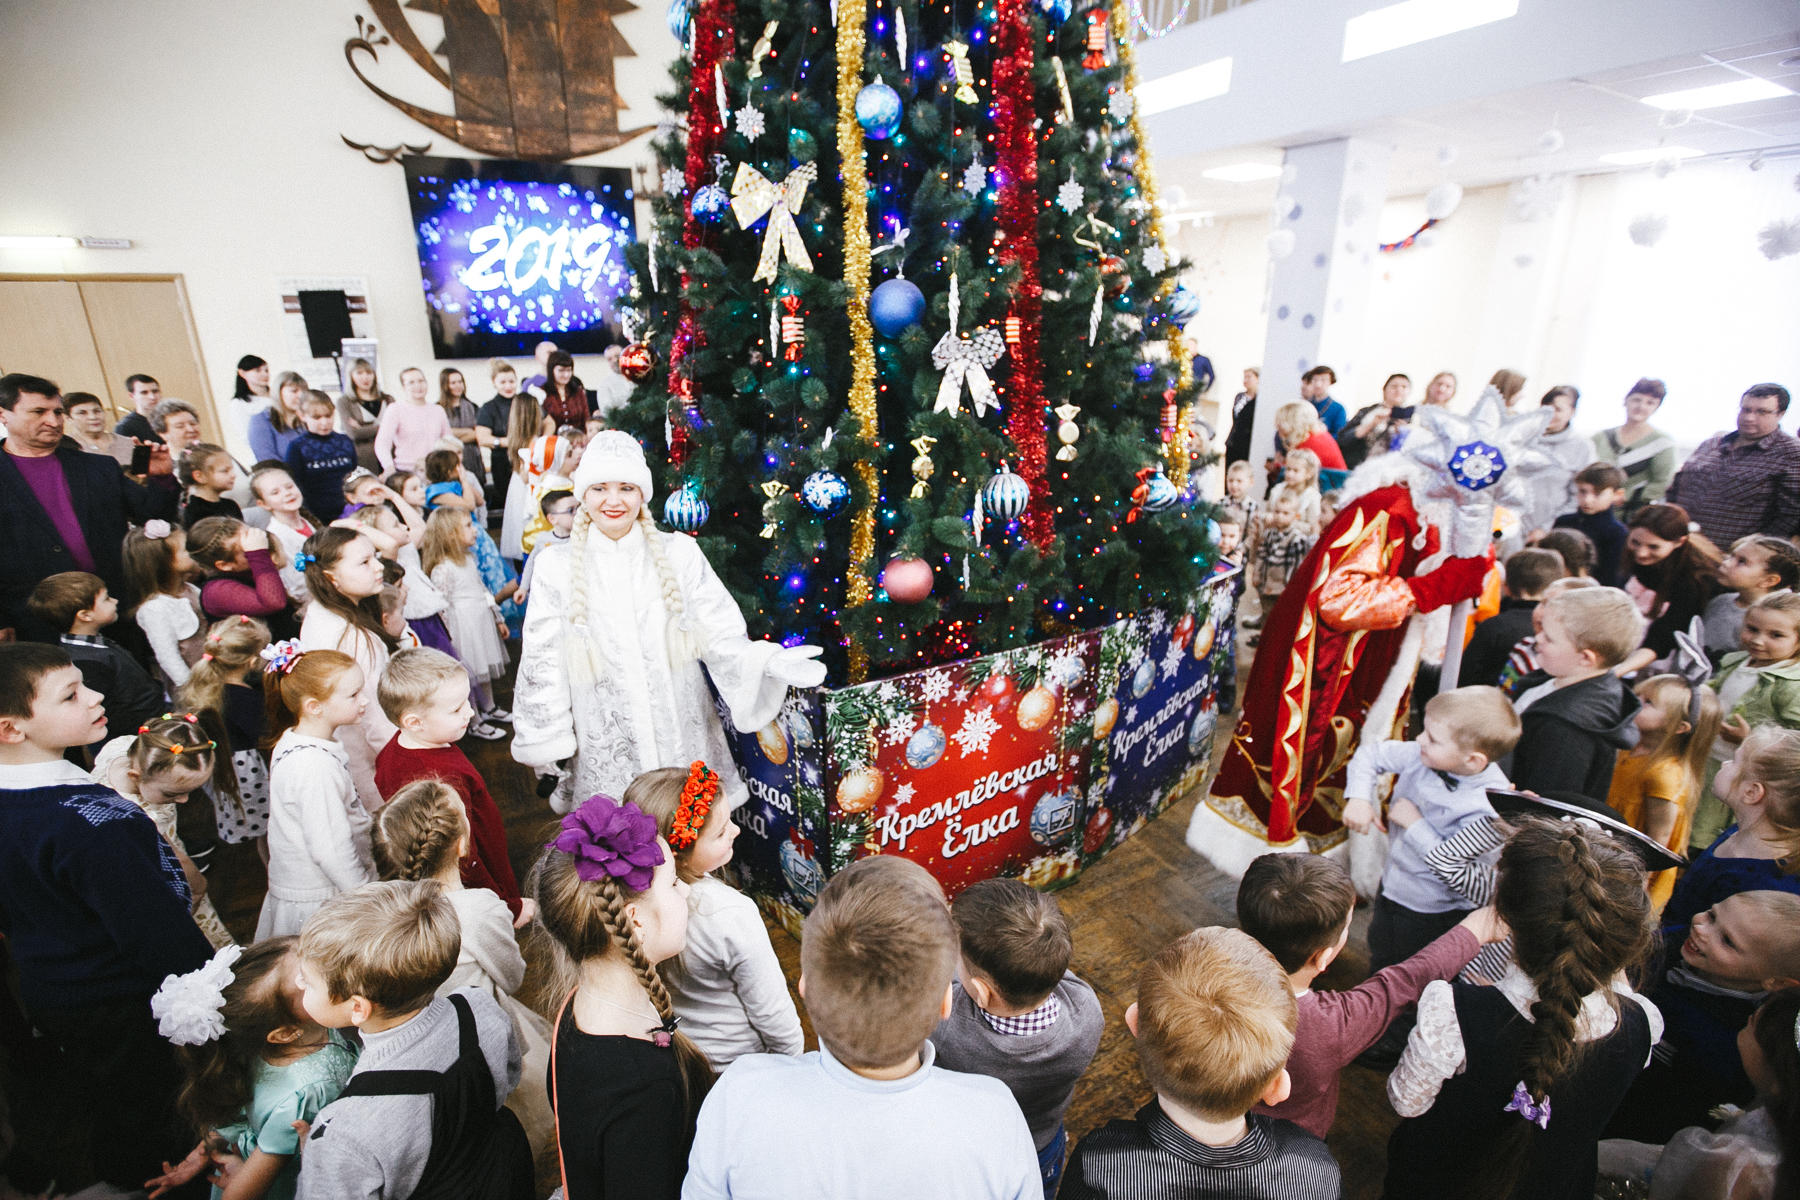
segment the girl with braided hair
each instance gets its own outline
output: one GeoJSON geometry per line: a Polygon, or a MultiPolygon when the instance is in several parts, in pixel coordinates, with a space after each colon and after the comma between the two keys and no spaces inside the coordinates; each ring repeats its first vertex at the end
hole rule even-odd
{"type": "MultiPolygon", "coordinates": [[[[790,687],[815,687],[825,680],[818,647],[749,641],[743,614],[692,538],[661,533],[645,507],[654,491],[642,448],[628,433],[606,430],[591,440],[574,474],[572,489],[580,506],[569,542],[547,544],[534,570],[514,698],[514,759],[559,782],[551,806],[566,814],[579,796],[618,795],[642,772],[693,762],[730,763],[732,756],[705,678],[709,675],[739,731],[757,730],[775,719],[790,687]]],[[[724,794],[733,810],[749,798],[742,782],[733,770],[724,774],[724,794]]]]}
{"type": "Polygon", "coordinates": [[[512,1020],[522,1053],[522,1078],[505,1103],[518,1117],[536,1153],[545,1152],[553,1142],[554,1117],[547,1103],[546,1074],[549,1052],[549,1022],[513,997],[525,978],[526,964],[516,938],[511,910],[495,892],[483,887],[468,888],[463,885],[459,863],[469,856],[473,836],[463,803],[455,789],[438,780],[420,780],[398,789],[374,818],[371,848],[380,879],[439,882],[456,913],[462,935],[456,967],[435,992],[441,999],[457,989],[474,987],[489,993],[512,1020]]]}
{"type": "Polygon", "coordinates": [[[230,844],[254,841],[266,866],[269,807],[267,761],[259,746],[266,728],[266,706],[260,682],[261,652],[273,640],[265,623],[241,614],[216,622],[208,631],[203,653],[181,693],[180,702],[200,717],[201,723],[220,745],[221,752],[216,757],[211,790],[220,838],[230,844]]]}
{"type": "Polygon", "coordinates": [[[564,1196],[576,1200],[607,1196],[676,1197],[680,1191],[698,1111],[714,1076],[705,1056],[683,1033],[656,965],[682,952],[688,921],[688,885],[681,880],[670,845],[657,832],[657,821],[632,803],[597,795],[563,818],[560,831],[533,869],[532,885],[542,923],[555,948],[564,999],[555,1018],[549,1092],[556,1111],[564,1196]]]}
{"type": "Polygon", "coordinates": [[[1646,960],[1654,931],[1643,868],[1632,852],[1579,822],[1522,821],[1501,852],[1495,907],[1512,932],[1516,965],[1490,987],[1433,981],[1418,1000],[1418,1024],[1386,1089],[1396,1111],[1406,1118],[1390,1138],[1385,1194],[1392,1197],[1487,1196],[1590,1198],[1594,1193],[1599,1135],[1662,1034],[1662,1014],[1627,983],[1626,973],[1646,960]]]}
{"type": "Polygon", "coordinates": [[[657,819],[659,831],[673,849],[678,876],[689,885],[689,920],[685,949],[663,969],[677,1014],[714,1067],[721,1071],[742,1054],[774,1053],[797,1056],[804,1052],[804,1032],[782,968],[759,910],[751,899],[712,873],[730,862],[738,829],[723,799],[720,774],[701,761],[686,768],[665,767],[639,775],[626,790],[623,798],[657,819]]]}

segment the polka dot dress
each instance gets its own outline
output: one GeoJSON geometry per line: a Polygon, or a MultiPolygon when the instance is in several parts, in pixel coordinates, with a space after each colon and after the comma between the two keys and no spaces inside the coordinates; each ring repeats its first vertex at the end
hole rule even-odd
{"type": "Polygon", "coordinates": [[[259,751],[251,749],[233,753],[232,762],[239,790],[239,802],[235,803],[227,796],[215,795],[213,799],[219,836],[227,843],[236,844],[256,839],[267,834],[269,818],[269,778],[268,767],[259,751]]]}

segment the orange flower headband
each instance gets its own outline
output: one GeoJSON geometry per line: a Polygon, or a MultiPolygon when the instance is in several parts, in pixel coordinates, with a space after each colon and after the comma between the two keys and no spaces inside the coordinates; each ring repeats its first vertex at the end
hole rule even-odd
{"type": "Polygon", "coordinates": [[[683,786],[677,810],[672,820],[667,840],[674,850],[685,851],[694,845],[706,823],[708,815],[720,789],[720,776],[703,762],[696,761],[690,767],[687,779],[683,786]]]}

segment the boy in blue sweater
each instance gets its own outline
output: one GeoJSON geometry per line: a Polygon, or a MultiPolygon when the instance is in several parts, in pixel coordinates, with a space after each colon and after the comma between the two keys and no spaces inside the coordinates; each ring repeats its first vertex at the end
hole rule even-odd
{"type": "Polygon", "coordinates": [[[346,505],[342,482],[357,465],[355,443],[348,435],[335,431],[335,408],[327,396],[315,390],[302,407],[304,430],[289,447],[286,458],[288,469],[301,490],[307,510],[322,521],[329,522],[338,518],[346,505]]]}
{"type": "Polygon", "coordinates": [[[85,686],[81,672],[61,649],[32,643],[0,644],[0,926],[20,970],[20,993],[33,1025],[60,1047],[85,1094],[95,1170],[104,1181],[133,1190],[187,1152],[192,1141],[176,1115],[174,1099],[183,1077],[171,1045],[160,1037],[149,1000],[166,976],[193,971],[208,962],[213,950],[191,916],[192,898],[179,861],[142,808],[99,785],[61,756],[71,747],[94,744],[107,736],[103,697],[85,686]]]}
{"type": "Polygon", "coordinates": [[[1575,529],[1587,535],[1595,545],[1595,559],[1591,574],[1604,587],[1622,586],[1624,548],[1630,530],[1615,516],[1615,506],[1623,503],[1627,478],[1624,471],[1609,463],[1595,462],[1573,476],[1577,512],[1557,516],[1554,527],[1575,529]]]}

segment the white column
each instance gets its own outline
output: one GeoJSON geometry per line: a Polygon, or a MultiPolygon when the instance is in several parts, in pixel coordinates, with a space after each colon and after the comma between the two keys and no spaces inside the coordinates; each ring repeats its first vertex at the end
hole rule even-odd
{"type": "Polygon", "coordinates": [[[1320,363],[1331,366],[1339,378],[1332,394],[1341,401],[1351,395],[1377,253],[1377,222],[1386,197],[1390,146],[1361,139],[1337,139],[1289,148],[1277,206],[1288,210],[1278,215],[1272,245],[1266,340],[1250,459],[1258,467],[1273,451],[1275,412],[1281,405],[1299,399],[1301,373],[1320,363]],[[1292,248],[1281,252],[1284,232],[1292,235],[1292,248]]]}

